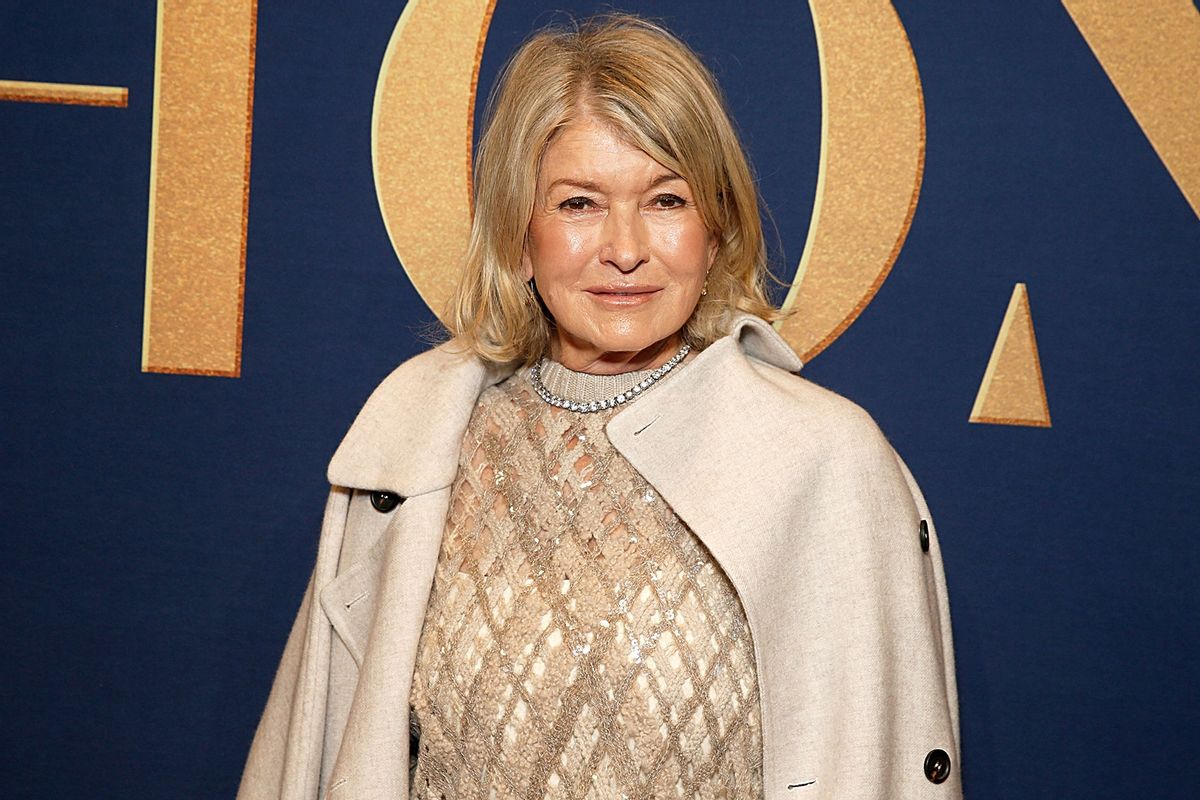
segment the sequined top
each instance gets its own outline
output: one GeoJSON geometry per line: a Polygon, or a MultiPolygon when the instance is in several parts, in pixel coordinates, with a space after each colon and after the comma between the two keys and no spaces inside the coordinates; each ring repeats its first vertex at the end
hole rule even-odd
{"type": "MultiPolygon", "coordinates": [[[[761,717],[752,641],[735,589],[696,536],[610,444],[603,427],[620,408],[585,415],[550,407],[534,394],[525,370],[482,393],[467,430],[414,671],[411,718],[419,733],[409,798],[761,798],[761,717]]],[[[607,392],[608,385],[556,365],[542,374],[548,388],[568,396],[607,392]]]]}

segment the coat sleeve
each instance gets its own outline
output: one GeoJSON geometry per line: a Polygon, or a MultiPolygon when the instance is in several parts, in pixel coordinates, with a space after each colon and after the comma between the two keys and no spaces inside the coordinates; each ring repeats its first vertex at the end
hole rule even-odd
{"type": "MultiPolygon", "coordinates": [[[[927,605],[932,633],[930,644],[941,649],[941,674],[952,731],[954,750],[951,754],[957,766],[961,758],[960,725],[955,664],[947,587],[939,540],[937,536],[932,514],[919,487],[907,466],[899,455],[892,450],[922,520],[927,524],[927,539],[930,576],[925,582],[930,591],[927,605]]],[[[918,538],[922,531],[918,526],[918,538]]]]}
{"type": "Polygon", "coordinates": [[[795,651],[808,660],[804,691],[808,713],[797,717],[810,727],[799,759],[811,766],[796,782],[814,781],[804,794],[799,787],[787,796],[835,800],[955,800],[962,796],[957,695],[948,601],[939,545],[930,512],[918,486],[902,460],[871,421],[854,427],[854,439],[826,464],[826,473],[819,481],[823,519],[813,528],[813,570],[807,574],[803,604],[808,611],[803,643],[795,651]]]}
{"type": "Polygon", "coordinates": [[[248,756],[237,796],[238,800],[314,800],[318,795],[321,768],[326,741],[326,707],[332,640],[332,628],[318,599],[320,589],[336,576],[351,492],[334,486],[326,505],[316,563],[291,630],[248,756]]]}

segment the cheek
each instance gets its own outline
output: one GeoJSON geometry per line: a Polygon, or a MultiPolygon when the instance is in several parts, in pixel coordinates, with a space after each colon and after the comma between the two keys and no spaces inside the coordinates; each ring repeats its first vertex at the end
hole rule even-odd
{"type": "Polygon", "coordinates": [[[572,318],[573,287],[580,281],[583,269],[587,262],[585,254],[587,249],[586,240],[579,230],[549,221],[530,225],[530,248],[531,266],[537,290],[552,318],[562,325],[572,318]]]}
{"type": "Polygon", "coordinates": [[[585,263],[590,244],[586,232],[578,228],[550,223],[545,223],[538,225],[530,225],[530,255],[535,276],[546,281],[575,274],[585,263]]]}
{"type": "Polygon", "coordinates": [[[701,224],[687,224],[674,227],[668,231],[664,231],[661,240],[664,246],[664,251],[670,253],[670,262],[676,279],[685,283],[700,285],[707,273],[710,261],[710,247],[711,237],[701,224]]]}

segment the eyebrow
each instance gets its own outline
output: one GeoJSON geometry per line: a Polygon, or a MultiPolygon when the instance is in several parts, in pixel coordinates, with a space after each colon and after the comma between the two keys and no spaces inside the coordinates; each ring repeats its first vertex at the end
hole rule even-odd
{"type": "MultiPolygon", "coordinates": [[[[546,189],[547,195],[560,185],[564,185],[591,191],[602,191],[602,186],[592,181],[573,178],[560,178],[551,183],[546,189]]],[[[652,189],[665,183],[676,180],[682,180],[681,176],[671,172],[666,172],[655,177],[646,188],[652,189]]]]}

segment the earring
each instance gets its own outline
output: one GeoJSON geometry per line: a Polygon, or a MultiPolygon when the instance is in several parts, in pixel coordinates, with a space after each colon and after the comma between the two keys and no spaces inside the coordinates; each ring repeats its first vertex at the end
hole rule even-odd
{"type": "Polygon", "coordinates": [[[701,296],[706,296],[707,294],[707,275],[706,278],[702,287],[701,296]]]}

